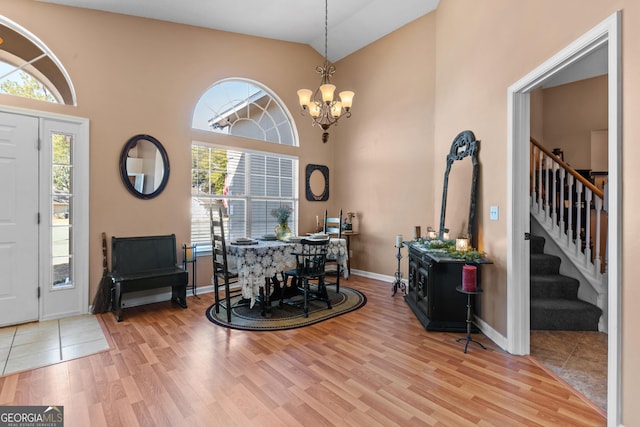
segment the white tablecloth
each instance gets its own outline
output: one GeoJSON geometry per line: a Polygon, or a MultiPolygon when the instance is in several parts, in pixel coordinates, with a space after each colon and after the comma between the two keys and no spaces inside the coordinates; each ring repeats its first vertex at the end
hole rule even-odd
{"type": "MultiPolygon", "coordinates": [[[[269,279],[284,271],[295,267],[296,263],[294,253],[302,250],[302,245],[298,243],[275,241],[260,241],[256,245],[240,245],[228,244],[227,249],[228,254],[235,257],[240,282],[242,286],[242,294],[244,298],[251,299],[251,307],[255,302],[255,298],[260,294],[260,288],[265,287],[265,279],[269,279]]],[[[348,257],[345,239],[331,238],[328,250],[328,258],[337,260],[340,264],[345,278],[348,278],[347,261],[348,257]]]]}

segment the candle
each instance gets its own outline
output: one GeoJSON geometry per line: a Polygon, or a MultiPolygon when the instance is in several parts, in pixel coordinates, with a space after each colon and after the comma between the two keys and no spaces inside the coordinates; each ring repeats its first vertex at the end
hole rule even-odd
{"type": "Polygon", "coordinates": [[[403,236],[401,235],[397,235],[396,238],[396,242],[395,246],[399,248],[400,247],[402,247],[403,241],[403,236]]]}
{"type": "Polygon", "coordinates": [[[466,252],[469,248],[469,242],[467,238],[457,238],[456,241],[456,251],[466,252]]]}
{"type": "Polygon", "coordinates": [[[477,281],[476,283],[477,275],[477,266],[465,265],[464,264],[462,274],[462,290],[470,292],[475,292],[477,289],[477,281]]]}

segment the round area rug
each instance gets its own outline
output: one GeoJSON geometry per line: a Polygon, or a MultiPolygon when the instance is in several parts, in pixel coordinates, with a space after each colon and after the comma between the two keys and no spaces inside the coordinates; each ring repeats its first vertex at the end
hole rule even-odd
{"type": "MultiPolygon", "coordinates": [[[[227,322],[227,314],[224,307],[220,308],[219,313],[215,313],[215,305],[210,306],[206,311],[207,318],[212,322],[221,326],[235,329],[257,331],[271,331],[298,328],[310,325],[356,310],[366,304],[366,296],[357,290],[342,286],[337,294],[334,289],[327,289],[330,297],[332,308],[328,310],[326,301],[309,301],[309,316],[304,318],[302,306],[298,307],[287,304],[279,307],[279,299],[272,300],[271,314],[262,317],[260,303],[256,302],[252,309],[248,304],[244,304],[240,295],[231,299],[232,307],[231,323],[227,322]]],[[[302,302],[302,296],[296,296],[286,300],[293,303],[302,302]]]]}

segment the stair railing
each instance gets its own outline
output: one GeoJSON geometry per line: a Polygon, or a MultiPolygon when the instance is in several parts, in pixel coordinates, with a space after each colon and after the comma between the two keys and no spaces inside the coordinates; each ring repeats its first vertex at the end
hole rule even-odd
{"type": "Polygon", "coordinates": [[[607,267],[601,248],[601,243],[606,243],[606,226],[603,226],[604,212],[604,192],[598,188],[533,138],[530,138],[530,191],[531,211],[546,228],[551,236],[558,240],[577,264],[593,277],[600,279],[607,267]]]}

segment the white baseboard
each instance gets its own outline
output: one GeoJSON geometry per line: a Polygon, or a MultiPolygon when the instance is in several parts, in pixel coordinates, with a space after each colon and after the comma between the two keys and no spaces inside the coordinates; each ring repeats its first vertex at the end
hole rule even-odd
{"type": "Polygon", "coordinates": [[[506,337],[501,334],[481,319],[476,316],[474,322],[485,336],[486,336],[503,350],[506,351],[508,342],[506,337]]]}
{"type": "MultiPolygon", "coordinates": [[[[351,274],[357,275],[376,280],[387,282],[391,285],[395,280],[395,276],[384,275],[356,269],[352,269],[351,274]]],[[[406,279],[401,280],[407,285],[408,283],[406,279]]]]}
{"type": "MultiPolygon", "coordinates": [[[[501,334],[480,318],[476,317],[475,322],[478,327],[482,332],[486,336],[502,349],[506,351],[507,345],[507,339],[501,334]]],[[[352,269],[352,274],[386,282],[389,282],[390,288],[395,279],[395,276],[384,275],[361,270],[352,269]]],[[[407,280],[403,279],[403,282],[408,286],[407,280]]]]}

